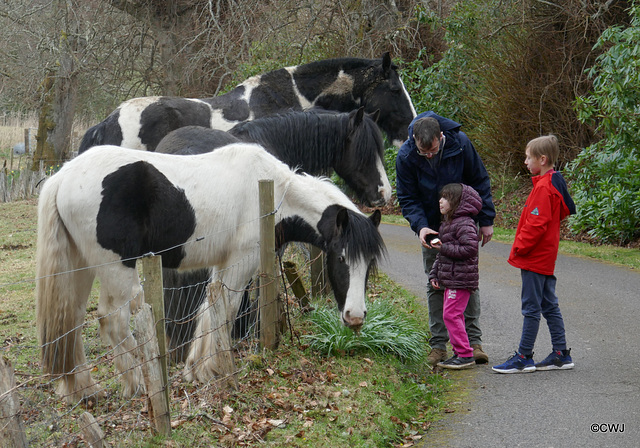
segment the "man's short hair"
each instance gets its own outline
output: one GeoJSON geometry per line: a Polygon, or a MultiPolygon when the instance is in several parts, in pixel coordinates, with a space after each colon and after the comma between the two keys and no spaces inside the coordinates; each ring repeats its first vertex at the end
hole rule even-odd
{"type": "Polygon", "coordinates": [[[555,135],[549,135],[536,138],[532,140],[527,144],[527,148],[529,148],[529,154],[536,159],[540,159],[542,155],[546,156],[552,167],[555,165],[559,157],[559,146],[557,138],[555,135]]]}
{"type": "Polygon", "coordinates": [[[435,138],[439,138],[441,133],[439,122],[434,117],[423,117],[417,120],[416,120],[413,126],[413,136],[419,146],[424,148],[430,146],[435,138]]]}

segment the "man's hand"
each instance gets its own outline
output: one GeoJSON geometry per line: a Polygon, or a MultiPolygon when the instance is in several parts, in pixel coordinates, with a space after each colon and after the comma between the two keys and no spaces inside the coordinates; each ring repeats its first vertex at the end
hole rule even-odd
{"type": "Polygon", "coordinates": [[[483,246],[487,243],[492,239],[493,231],[493,225],[489,226],[480,227],[479,237],[479,241],[483,241],[482,242],[481,246],[483,246]]]}
{"type": "Polygon", "coordinates": [[[428,248],[434,248],[428,242],[432,239],[427,235],[436,235],[439,233],[427,227],[423,227],[419,232],[419,239],[423,247],[428,248]]]}

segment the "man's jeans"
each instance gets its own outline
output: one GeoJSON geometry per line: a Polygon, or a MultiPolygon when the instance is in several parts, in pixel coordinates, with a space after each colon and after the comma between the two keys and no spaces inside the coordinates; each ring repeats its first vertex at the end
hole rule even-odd
{"type": "MultiPolygon", "coordinates": [[[[427,297],[429,313],[429,324],[431,335],[429,343],[432,349],[435,348],[446,350],[446,344],[449,340],[448,333],[443,318],[444,288],[440,289],[433,288],[427,279],[427,297]]],[[[465,320],[465,325],[469,340],[470,345],[482,345],[481,337],[482,333],[479,326],[479,321],[481,309],[480,304],[479,290],[476,290],[471,293],[467,307],[464,314],[465,320]]],[[[428,277],[438,252],[436,249],[429,249],[422,246],[423,262],[424,270],[428,277]]]]}

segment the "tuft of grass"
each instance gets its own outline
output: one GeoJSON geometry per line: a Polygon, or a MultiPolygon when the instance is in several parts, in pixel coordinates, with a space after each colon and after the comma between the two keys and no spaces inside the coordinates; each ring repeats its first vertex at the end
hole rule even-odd
{"type": "Polygon", "coordinates": [[[428,348],[427,335],[416,321],[408,317],[399,315],[397,309],[387,302],[382,300],[378,300],[368,305],[367,319],[359,332],[355,332],[343,325],[339,315],[334,308],[323,306],[316,309],[310,316],[313,329],[313,334],[302,335],[311,348],[327,355],[334,355],[342,353],[362,353],[391,354],[403,362],[416,363],[423,361],[428,348]]]}

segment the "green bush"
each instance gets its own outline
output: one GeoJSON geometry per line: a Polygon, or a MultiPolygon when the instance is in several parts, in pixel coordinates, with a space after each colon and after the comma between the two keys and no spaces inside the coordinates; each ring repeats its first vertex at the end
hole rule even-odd
{"type": "Polygon", "coordinates": [[[594,124],[602,139],[581,151],[575,160],[570,163],[566,172],[571,182],[578,213],[570,221],[572,229],[577,232],[585,232],[595,238],[607,243],[625,244],[640,237],[640,7],[635,2],[630,9],[632,19],[629,28],[611,27],[604,32],[595,47],[606,49],[597,59],[595,65],[587,72],[593,80],[593,90],[587,95],[577,99],[576,108],[581,122],[594,124]]]}

